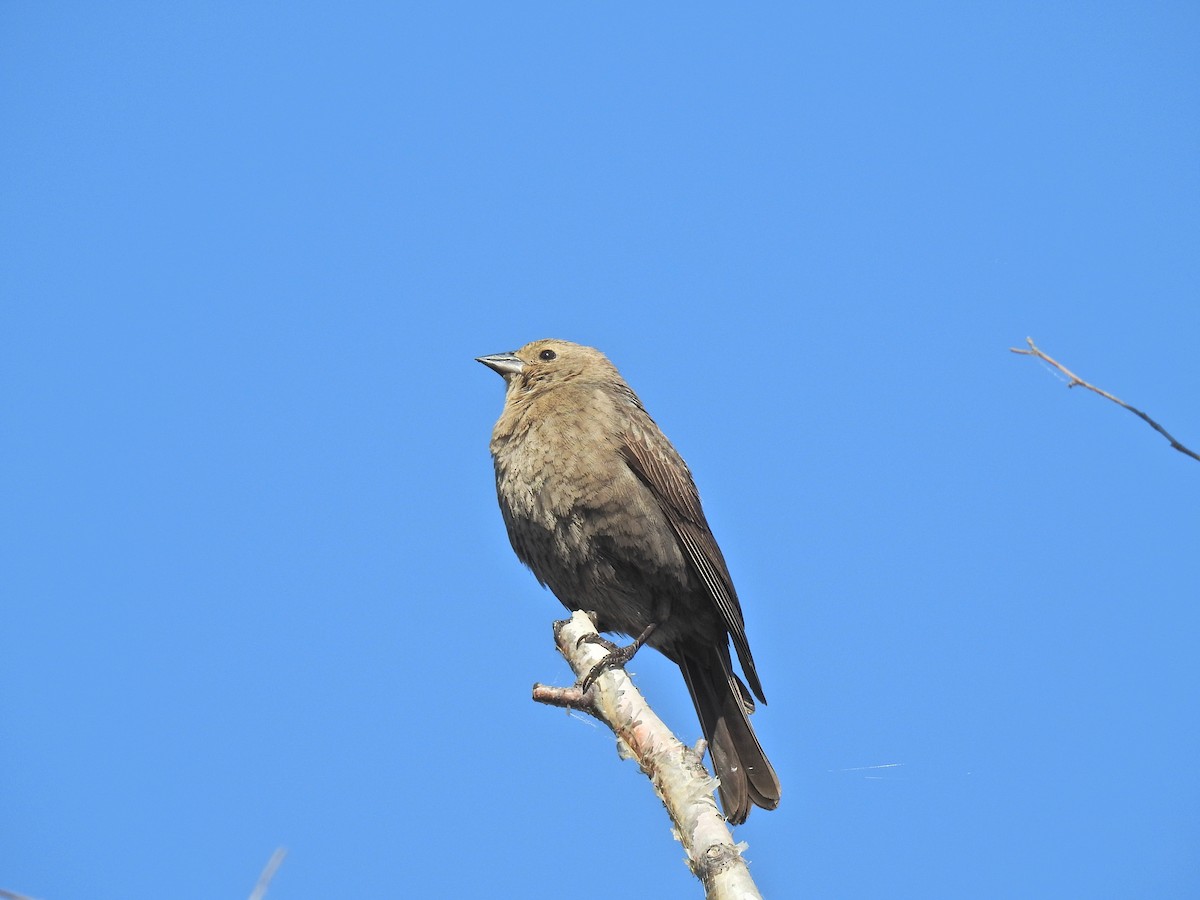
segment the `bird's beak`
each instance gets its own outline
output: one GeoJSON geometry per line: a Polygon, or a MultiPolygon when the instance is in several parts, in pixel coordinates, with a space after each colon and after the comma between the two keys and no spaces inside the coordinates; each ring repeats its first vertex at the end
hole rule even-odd
{"type": "Polygon", "coordinates": [[[522,373],[525,363],[512,352],[478,357],[477,361],[489,367],[506,379],[522,373]]]}

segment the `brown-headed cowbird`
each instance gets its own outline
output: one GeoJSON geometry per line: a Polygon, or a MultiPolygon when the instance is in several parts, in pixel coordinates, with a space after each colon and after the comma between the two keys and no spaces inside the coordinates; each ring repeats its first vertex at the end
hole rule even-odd
{"type": "Polygon", "coordinates": [[[749,723],[755,696],[766,703],[745,633],[743,614],[724,559],[706,521],[690,470],[610,361],[598,350],[561,340],[533,341],[517,351],[478,358],[506,379],[506,401],[491,440],[500,509],[516,554],[568,609],[595,612],[598,630],[634,636],[634,644],[613,658],[624,662],[645,642],[679,665],[694,703],[720,784],[719,790],[726,817],[735,824],[745,821],[752,804],[769,810],[779,805],[780,784],[749,723]],[[728,644],[731,638],[749,687],[734,673],[728,644]]]}

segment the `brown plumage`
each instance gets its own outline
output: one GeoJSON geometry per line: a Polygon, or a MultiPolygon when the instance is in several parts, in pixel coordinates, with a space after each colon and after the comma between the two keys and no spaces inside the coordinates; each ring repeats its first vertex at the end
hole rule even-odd
{"type": "Polygon", "coordinates": [[[516,554],[568,609],[595,611],[599,630],[641,637],[680,666],[709,745],[725,814],[734,824],[744,821],[753,804],[771,810],[779,804],[780,784],[749,723],[755,696],[766,702],[746,637],[742,611],[724,559],[706,521],[690,470],[609,360],[597,350],[561,340],[533,341],[515,352],[478,358],[507,381],[506,402],[491,439],[500,508],[516,554]],[[728,645],[731,638],[750,690],[734,672],[728,645]]]}

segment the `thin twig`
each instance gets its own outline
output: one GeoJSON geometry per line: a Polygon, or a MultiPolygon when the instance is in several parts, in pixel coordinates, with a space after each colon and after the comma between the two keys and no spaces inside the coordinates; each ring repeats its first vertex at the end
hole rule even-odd
{"type": "Polygon", "coordinates": [[[249,900],[261,900],[266,894],[270,883],[287,854],[286,848],[279,847],[273,853],[261,873],[249,900]]]}
{"type": "Polygon", "coordinates": [[[1055,367],[1069,378],[1068,388],[1081,386],[1106,398],[1138,416],[1169,441],[1171,446],[1178,451],[1200,462],[1200,455],[1183,445],[1147,414],[1103,390],[1085,381],[1039,349],[1031,338],[1026,338],[1029,349],[1009,348],[1012,353],[1034,356],[1055,367]]]}

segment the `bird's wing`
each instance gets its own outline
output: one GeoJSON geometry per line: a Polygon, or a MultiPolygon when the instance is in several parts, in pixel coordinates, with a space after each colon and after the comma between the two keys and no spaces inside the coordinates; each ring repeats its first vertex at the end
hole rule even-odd
{"type": "Polygon", "coordinates": [[[743,614],[722,553],[706,521],[696,487],[686,464],[653,421],[638,404],[638,415],[631,416],[623,435],[621,452],[630,468],[654,495],[686,554],[721,614],[730,635],[750,687],[761,700],[765,701],[746,637],[743,614]]]}

